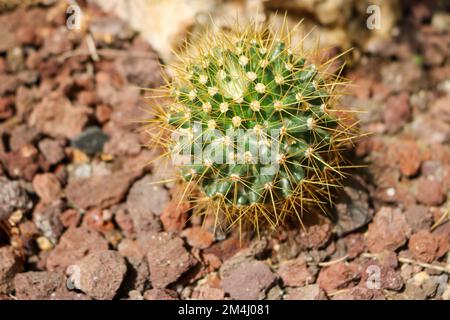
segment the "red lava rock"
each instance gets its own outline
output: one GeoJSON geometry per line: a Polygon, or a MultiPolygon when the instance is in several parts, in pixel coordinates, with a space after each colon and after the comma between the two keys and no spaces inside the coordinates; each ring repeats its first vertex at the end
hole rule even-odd
{"type": "Polygon", "coordinates": [[[127,199],[128,209],[131,211],[140,211],[144,210],[148,212],[149,207],[153,213],[157,215],[161,215],[169,199],[169,194],[164,188],[161,183],[157,183],[151,175],[147,175],[139,180],[135,182],[130,190],[129,195],[127,199]]]}
{"type": "Polygon", "coordinates": [[[25,212],[32,208],[32,203],[28,195],[25,190],[22,186],[18,181],[13,181],[9,180],[5,177],[0,177],[0,220],[4,220],[8,219],[11,213],[16,210],[21,210],[25,212]]]}
{"type": "Polygon", "coordinates": [[[425,78],[421,67],[411,59],[405,59],[402,61],[388,63],[382,66],[381,69],[382,82],[387,86],[393,91],[399,92],[406,89],[413,91],[419,88],[425,78]]]}
{"type": "Polygon", "coordinates": [[[106,41],[106,43],[111,42],[115,43],[120,41],[131,40],[135,34],[135,33],[126,22],[116,17],[111,17],[104,16],[96,18],[95,23],[94,21],[89,25],[89,29],[93,36],[96,42],[106,41]]]}
{"type": "Polygon", "coordinates": [[[406,243],[407,238],[411,235],[411,229],[407,223],[404,215],[398,210],[387,207],[382,207],[376,214],[373,222],[369,226],[366,238],[366,240],[369,250],[374,253],[378,253],[385,250],[394,251],[406,243]]]}
{"type": "Polygon", "coordinates": [[[377,254],[377,261],[383,266],[388,268],[395,269],[398,267],[398,260],[397,255],[395,252],[389,251],[384,251],[382,252],[377,254]]]}
{"type": "MultiPolygon", "coordinates": [[[[148,174],[152,170],[156,170],[154,166],[149,165],[159,154],[157,150],[153,149],[143,149],[138,155],[131,157],[126,157],[124,160],[123,168],[134,168],[138,172],[140,177],[142,174],[148,174]]],[[[159,179],[154,181],[160,181],[159,179]]],[[[173,175],[173,170],[172,173],[173,175]]]]}
{"type": "Polygon", "coordinates": [[[82,132],[88,121],[88,115],[91,110],[80,106],[74,107],[69,100],[63,97],[54,95],[43,98],[42,102],[35,106],[29,118],[29,125],[34,126],[41,131],[55,138],[61,137],[71,139],[75,137],[82,132]]]}
{"type": "Polygon", "coordinates": [[[235,266],[222,275],[222,287],[226,293],[228,293],[232,299],[241,300],[255,300],[264,298],[266,292],[276,280],[276,277],[265,263],[255,260],[245,260],[240,264],[235,266]]]}
{"type": "Polygon", "coordinates": [[[40,232],[35,224],[35,223],[30,220],[25,220],[19,224],[20,236],[21,240],[23,244],[28,244],[32,242],[34,243],[35,238],[40,235],[40,232]]]}
{"type": "Polygon", "coordinates": [[[213,272],[220,268],[222,264],[222,262],[218,257],[213,254],[208,253],[204,253],[203,256],[203,260],[207,268],[208,272],[213,272]]]}
{"type": "Polygon", "coordinates": [[[79,92],[77,96],[77,101],[80,105],[87,106],[93,106],[98,102],[98,98],[95,91],[84,90],[84,91],[79,92]]]}
{"type": "Polygon", "coordinates": [[[195,265],[196,261],[188,251],[184,247],[183,239],[172,236],[163,232],[161,233],[148,233],[144,235],[139,239],[139,243],[142,249],[146,251],[147,260],[149,267],[152,286],[156,288],[165,288],[170,284],[178,280],[181,276],[195,265]]]}
{"type": "Polygon", "coordinates": [[[40,198],[42,202],[46,203],[50,203],[58,199],[61,195],[61,187],[60,183],[58,179],[54,174],[50,173],[46,173],[42,174],[38,174],[34,177],[32,182],[34,190],[40,198]]]}
{"type": "Polygon", "coordinates": [[[124,258],[116,251],[109,250],[107,251],[98,251],[90,253],[79,261],[69,267],[67,271],[70,281],[73,283],[74,287],[82,291],[92,298],[99,300],[110,300],[114,298],[124,278],[127,269],[124,258]]]}
{"type": "Polygon", "coordinates": [[[354,263],[349,263],[339,262],[331,265],[322,269],[319,274],[317,280],[317,284],[328,293],[337,290],[348,288],[355,286],[358,282],[360,278],[360,267],[354,263]]]}
{"type": "Polygon", "coordinates": [[[397,203],[401,204],[406,207],[409,207],[416,204],[416,198],[413,193],[411,189],[411,184],[409,180],[403,180],[403,181],[393,184],[396,187],[388,187],[384,189],[378,189],[377,192],[376,198],[384,202],[391,203],[397,203]]]}
{"type": "Polygon", "coordinates": [[[187,243],[191,246],[195,248],[202,249],[208,248],[213,242],[214,240],[214,235],[205,228],[200,226],[196,226],[194,227],[188,228],[184,230],[181,234],[181,236],[186,238],[187,243]]]}
{"type": "Polygon", "coordinates": [[[416,142],[410,141],[404,141],[404,140],[400,143],[395,145],[397,154],[397,161],[398,161],[401,173],[405,176],[408,177],[414,176],[418,171],[420,167],[421,163],[421,158],[420,151],[418,146],[416,142]]]}
{"type": "Polygon", "coordinates": [[[111,220],[112,219],[105,218],[106,215],[107,218],[110,214],[109,210],[92,209],[87,212],[84,217],[83,220],[82,226],[87,226],[87,227],[95,229],[103,233],[107,233],[107,232],[115,229],[114,225],[111,220]]]}
{"type": "Polygon", "coordinates": [[[135,241],[128,239],[123,239],[118,246],[118,250],[122,256],[124,256],[128,262],[128,270],[126,278],[125,278],[123,287],[135,290],[142,291],[147,285],[149,281],[149,270],[147,262],[145,258],[145,254],[141,249],[137,241],[135,241]]]}
{"type": "Polygon", "coordinates": [[[426,230],[421,230],[416,233],[412,235],[409,241],[409,245],[408,246],[410,251],[412,252],[416,259],[426,263],[431,263],[436,259],[439,246],[439,242],[438,238],[426,230]]]}
{"type": "Polygon", "coordinates": [[[409,103],[409,95],[404,92],[397,96],[393,96],[389,97],[383,110],[382,116],[385,124],[386,124],[387,130],[391,133],[397,132],[403,125],[407,123],[411,116],[411,111],[409,103]]]}
{"type": "Polygon", "coordinates": [[[233,256],[240,250],[244,248],[247,244],[243,242],[242,244],[236,237],[230,237],[226,239],[218,242],[209,247],[204,250],[204,254],[212,254],[219,258],[221,261],[225,261],[233,256]]]}
{"type": "Polygon", "coordinates": [[[111,116],[112,110],[109,106],[104,104],[101,104],[96,107],[95,114],[96,119],[101,123],[105,123],[109,120],[111,116]]]}
{"type": "Polygon", "coordinates": [[[337,294],[332,297],[332,300],[385,300],[385,298],[382,293],[378,290],[366,289],[368,288],[360,287],[355,287],[347,291],[340,293],[337,294]]]}
{"type": "Polygon", "coordinates": [[[301,287],[310,284],[314,282],[314,277],[309,270],[303,257],[301,257],[294,260],[289,261],[282,263],[277,272],[283,282],[284,286],[295,287],[301,287]]]}
{"type": "Polygon", "coordinates": [[[406,209],[404,213],[406,220],[414,232],[424,229],[428,229],[432,223],[432,216],[427,207],[420,205],[414,205],[406,209]]]}
{"type": "MultiPolygon", "coordinates": [[[[221,281],[219,276],[217,272],[213,272],[211,273],[207,273],[205,277],[204,277],[198,281],[197,281],[196,285],[193,289],[191,296],[191,298],[196,299],[200,299],[197,297],[199,293],[205,293],[210,290],[208,289],[220,289],[224,296],[224,292],[221,286],[221,281]]],[[[212,295],[216,294],[214,290],[210,291],[211,295],[212,295]]],[[[216,291],[217,294],[220,291],[216,291]]]]}
{"type": "Polygon", "coordinates": [[[326,295],[324,291],[316,284],[313,284],[298,288],[288,288],[286,293],[283,298],[285,300],[327,300],[326,295]]]}
{"type": "Polygon", "coordinates": [[[439,226],[434,230],[432,234],[436,236],[438,239],[439,249],[438,247],[437,257],[441,257],[445,254],[450,251],[450,223],[448,222],[439,226]]]}
{"type": "Polygon", "coordinates": [[[62,223],[60,219],[61,214],[65,207],[64,203],[61,201],[56,201],[50,204],[39,203],[33,211],[33,221],[37,227],[42,233],[46,237],[54,244],[56,244],[63,231],[63,227],[62,223]]]}
{"type": "Polygon", "coordinates": [[[66,188],[66,195],[69,201],[78,207],[84,209],[95,208],[107,208],[120,202],[126,194],[132,182],[135,178],[136,173],[132,171],[129,172],[123,171],[105,175],[99,175],[90,177],[85,179],[71,180],[66,188]]]}
{"type": "Polygon", "coordinates": [[[126,92],[129,96],[126,98],[138,98],[138,92],[134,90],[130,89],[122,90],[120,93],[120,88],[123,84],[123,81],[118,80],[115,73],[111,74],[111,71],[100,71],[95,74],[96,90],[97,94],[104,104],[115,107],[119,105],[124,97],[120,97],[126,92]]]}
{"type": "Polygon", "coordinates": [[[53,251],[51,251],[47,259],[46,266],[49,271],[64,270],[70,265],[81,259],[88,254],[92,252],[107,250],[108,248],[108,243],[97,231],[85,228],[69,228],[62,236],[53,251]]]}
{"type": "Polygon", "coordinates": [[[81,215],[79,211],[72,209],[68,209],[61,214],[60,219],[61,222],[65,228],[71,228],[69,227],[75,228],[78,226],[81,220],[81,215]]]}
{"type": "MultiPolygon", "coordinates": [[[[437,179],[441,178],[445,176],[445,171],[446,171],[445,167],[441,161],[431,160],[427,160],[423,162],[421,169],[421,173],[422,175],[431,179],[437,179]]],[[[433,146],[433,155],[429,155],[432,156],[437,156],[436,153],[440,151],[439,150],[438,148],[433,146]]]]}
{"type": "Polygon", "coordinates": [[[373,211],[369,206],[369,196],[364,187],[355,179],[348,184],[352,184],[345,186],[336,201],[335,206],[337,217],[337,221],[336,228],[338,235],[346,234],[362,227],[369,223],[373,215],[373,211]]]}
{"type": "Polygon", "coordinates": [[[26,145],[33,145],[35,141],[38,137],[39,133],[35,128],[31,128],[26,125],[19,125],[14,128],[11,133],[10,141],[9,142],[10,148],[12,151],[16,151],[20,149],[26,145]]]}
{"type": "Polygon", "coordinates": [[[19,119],[24,120],[27,118],[33,109],[39,98],[36,90],[28,88],[24,86],[20,86],[17,90],[15,100],[16,114],[19,119]]]}
{"type": "Polygon", "coordinates": [[[351,94],[355,96],[359,99],[367,99],[370,97],[373,84],[373,80],[358,76],[356,76],[356,77],[353,81],[354,87],[353,85],[351,89],[351,94]]]}
{"type": "Polygon", "coordinates": [[[129,82],[142,88],[159,87],[162,83],[160,63],[156,60],[154,55],[150,54],[148,58],[144,57],[140,57],[126,56],[117,60],[117,69],[122,76],[129,82]]]}
{"type": "Polygon", "coordinates": [[[9,294],[13,289],[12,280],[17,273],[22,271],[23,267],[22,263],[14,253],[13,248],[4,246],[0,248],[0,293],[9,294]]]}
{"type": "MultiPolygon", "coordinates": [[[[262,239],[260,240],[255,240],[250,243],[244,243],[244,246],[239,246],[236,250],[235,254],[229,259],[225,259],[221,267],[220,272],[222,279],[227,275],[233,270],[246,261],[254,259],[262,254],[266,250],[268,243],[266,239],[262,239]]],[[[218,251],[215,256],[222,257],[218,251]]],[[[242,244],[238,239],[238,245],[242,244]]],[[[205,254],[209,248],[204,250],[205,254]]],[[[224,246],[225,249],[228,249],[227,246],[224,246]]],[[[220,242],[226,242],[226,240],[220,242]]]]}
{"type": "Polygon", "coordinates": [[[405,291],[399,295],[398,299],[413,300],[425,300],[429,297],[434,295],[437,288],[437,283],[436,283],[430,279],[425,280],[421,283],[417,283],[412,279],[406,283],[405,291]]]}
{"type": "Polygon", "coordinates": [[[0,73],[2,73],[2,74],[6,72],[7,71],[7,67],[6,63],[5,58],[2,57],[0,60],[0,73]]]}
{"type": "Polygon", "coordinates": [[[120,243],[118,247],[118,251],[125,257],[129,260],[132,261],[138,261],[142,260],[145,256],[145,253],[144,253],[136,240],[125,239],[120,242],[120,243]]]}
{"type": "Polygon", "coordinates": [[[434,145],[440,145],[444,144],[450,140],[450,129],[447,123],[442,117],[442,115],[433,115],[429,114],[421,118],[417,118],[412,124],[412,129],[414,134],[417,138],[422,140],[424,143],[434,145]]]}
{"type": "Polygon", "coordinates": [[[16,275],[14,279],[15,296],[20,300],[48,300],[52,298],[61,287],[65,285],[63,273],[55,272],[49,272],[45,271],[41,272],[35,272],[31,272],[21,273],[16,275]]]}
{"type": "Polygon", "coordinates": [[[426,45],[424,45],[424,51],[423,55],[425,64],[432,66],[438,66],[442,65],[445,61],[447,55],[445,45],[445,43],[443,48],[442,46],[441,37],[437,36],[426,36],[426,45]]]}
{"type": "Polygon", "coordinates": [[[199,281],[197,286],[193,290],[191,298],[193,299],[208,300],[223,300],[225,296],[225,292],[220,286],[220,280],[216,274],[212,274],[199,281]]]}
{"type": "Polygon", "coordinates": [[[166,289],[160,289],[154,288],[156,289],[151,289],[144,292],[143,296],[145,300],[179,300],[179,298],[177,292],[172,290],[166,289]]]}
{"type": "Polygon", "coordinates": [[[0,119],[2,120],[10,118],[14,113],[14,107],[13,109],[14,101],[11,97],[0,97],[0,119]]]}
{"type": "Polygon", "coordinates": [[[4,294],[1,294],[0,292],[0,301],[11,301],[14,299],[8,295],[4,294]]]}
{"type": "Polygon", "coordinates": [[[0,51],[7,51],[17,45],[17,40],[14,33],[11,29],[10,27],[5,27],[0,31],[0,35],[2,39],[2,44],[0,44],[0,51]]]}
{"type": "Polygon", "coordinates": [[[416,196],[418,201],[423,204],[433,206],[437,206],[441,204],[445,201],[445,194],[441,182],[436,180],[432,180],[427,178],[422,178],[418,179],[417,192],[416,196]]]}
{"type": "Polygon", "coordinates": [[[106,142],[104,148],[104,152],[108,154],[119,156],[134,156],[138,154],[141,150],[141,144],[139,140],[139,136],[137,134],[124,131],[120,130],[121,129],[113,128],[116,129],[112,131],[109,141],[106,142]]]}
{"type": "Polygon", "coordinates": [[[343,238],[345,245],[346,245],[347,253],[349,259],[353,259],[357,257],[361,254],[366,250],[366,247],[364,239],[364,235],[359,233],[353,233],[355,234],[350,234],[343,238]]]}
{"type": "Polygon", "coordinates": [[[431,112],[430,116],[433,116],[438,118],[448,123],[448,121],[450,118],[450,112],[448,109],[448,105],[450,101],[450,94],[448,93],[440,98],[439,98],[434,101],[431,107],[431,112]]]}
{"type": "Polygon", "coordinates": [[[187,217],[188,212],[191,208],[190,203],[186,201],[181,202],[177,200],[172,200],[164,209],[160,217],[165,231],[172,232],[180,232],[184,227],[186,223],[188,216],[187,217]]]}
{"type": "Polygon", "coordinates": [[[322,217],[318,218],[318,222],[308,227],[305,233],[302,229],[299,235],[299,242],[303,245],[308,248],[317,249],[324,247],[329,241],[331,237],[332,233],[332,226],[330,220],[322,217]]]}
{"type": "Polygon", "coordinates": [[[58,55],[71,50],[72,48],[72,42],[70,41],[70,37],[69,30],[64,27],[60,27],[60,28],[53,31],[48,36],[44,38],[43,48],[43,52],[48,55],[58,55]]]}
{"type": "Polygon", "coordinates": [[[0,96],[4,96],[9,93],[14,93],[21,83],[20,84],[20,80],[17,76],[2,74],[0,74],[0,96]]]}
{"type": "Polygon", "coordinates": [[[114,218],[116,223],[121,230],[127,235],[134,233],[133,221],[128,211],[124,207],[119,205],[115,212],[114,218]]]}
{"type": "Polygon", "coordinates": [[[39,142],[38,146],[40,151],[48,162],[53,165],[58,163],[64,159],[65,155],[62,143],[58,141],[46,138],[39,142]]]}
{"type": "Polygon", "coordinates": [[[39,168],[39,164],[37,163],[38,153],[37,149],[33,146],[28,144],[18,149],[20,150],[13,151],[5,155],[2,160],[4,165],[8,172],[11,177],[19,177],[24,179],[30,182],[39,168]]]}
{"type": "Polygon", "coordinates": [[[223,300],[225,296],[225,294],[224,289],[211,287],[207,285],[204,285],[197,288],[196,289],[193,293],[192,299],[206,300],[223,300]]]}
{"type": "Polygon", "coordinates": [[[29,45],[36,44],[37,37],[36,32],[32,27],[28,26],[23,26],[18,29],[16,33],[17,41],[24,45],[29,45]]]}
{"type": "Polygon", "coordinates": [[[156,216],[161,214],[166,204],[169,200],[169,192],[160,184],[156,184],[152,176],[146,175],[141,179],[134,183],[129,192],[126,201],[128,210],[133,221],[136,232],[159,231],[160,229],[160,223],[156,216]]]}

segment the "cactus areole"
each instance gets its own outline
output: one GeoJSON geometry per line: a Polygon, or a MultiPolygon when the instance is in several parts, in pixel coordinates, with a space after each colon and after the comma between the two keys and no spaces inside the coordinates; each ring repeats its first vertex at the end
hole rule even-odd
{"type": "Polygon", "coordinates": [[[165,147],[174,164],[178,167],[182,178],[190,190],[197,189],[199,203],[207,203],[219,220],[231,225],[237,222],[251,222],[257,226],[262,220],[275,227],[288,216],[300,218],[311,207],[323,207],[331,199],[330,190],[338,184],[342,173],[342,146],[352,139],[352,129],[342,121],[342,110],[337,111],[339,93],[343,83],[340,77],[329,72],[330,60],[318,64],[314,59],[318,52],[303,51],[301,42],[297,47],[291,46],[290,32],[275,32],[269,27],[262,29],[252,24],[244,30],[233,32],[212,32],[194,42],[181,57],[181,64],[173,68],[175,74],[163,90],[172,102],[163,108],[156,120],[169,132],[165,147]]]}

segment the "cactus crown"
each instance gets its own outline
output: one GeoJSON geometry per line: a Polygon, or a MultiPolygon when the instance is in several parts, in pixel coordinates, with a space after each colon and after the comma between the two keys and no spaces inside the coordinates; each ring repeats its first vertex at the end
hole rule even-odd
{"type": "Polygon", "coordinates": [[[300,218],[304,210],[312,204],[322,207],[323,199],[330,199],[330,187],[336,185],[337,177],[342,176],[340,151],[343,141],[349,140],[350,131],[336,114],[336,90],[342,82],[341,78],[327,73],[326,68],[329,61],[317,66],[313,63],[313,54],[291,47],[289,32],[275,32],[269,27],[263,30],[252,24],[243,31],[229,32],[212,32],[192,46],[192,53],[182,57],[182,64],[175,68],[175,74],[164,89],[173,102],[157,119],[171,134],[168,144],[168,154],[175,158],[183,179],[189,185],[199,187],[201,201],[214,206],[216,215],[223,212],[229,226],[241,220],[250,221],[257,226],[259,220],[265,220],[275,228],[286,215],[292,214],[300,218]]]}

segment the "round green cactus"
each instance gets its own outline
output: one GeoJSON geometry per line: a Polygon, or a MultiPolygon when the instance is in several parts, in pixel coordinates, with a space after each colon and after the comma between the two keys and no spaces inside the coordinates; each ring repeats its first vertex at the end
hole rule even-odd
{"type": "Polygon", "coordinates": [[[327,62],[315,66],[313,55],[290,47],[289,33],[281,36],[269,28],[262,31],[253,25],[244,31],[211,33],[193,46],[193,53],[183,57],[181,66],[176,67],[174,76],[164,89],[173,101],[158,118],[160,125],[168,129],[171,134],[167,144],[168,152],[180,170],[181,176],[189,186],[196,186],[200,193],[199,200],[217,208],[216,215],[222,214],[231,225],[237,221],[247,220],[257,225],[260,220],[265,220],[275,227],[290,213],[299,218],[305,209],[312,206],[323,206],[323,199],[330,199],[330,189],[342,175],[340,163],[342,158],[340,152],[343,143],[351,138],[351,130],[344,123],[336,111],[338,85],[342,82],[340,78],[324,72],[327,62]]]}

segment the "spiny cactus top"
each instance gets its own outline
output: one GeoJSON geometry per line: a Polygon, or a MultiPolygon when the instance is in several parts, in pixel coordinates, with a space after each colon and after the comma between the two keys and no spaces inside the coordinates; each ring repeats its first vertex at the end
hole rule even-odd
{"type": "Polygon", "coordinates": [[[335,177],[340,176],[340,145],[348,138],[349,128],[345,127],[336,113],[336,89],[340,83],[340,79],[325,72],[326,63],[315,66],[312,55],[291,47],[289,33],[283,35],[268,28],[261,31],[254,25],[243,31],[212,33],[192,45],[191,54],[183,57],[181,65],[175,69],[175,75],[164,89],[173,101],[157,119],[171,134],[167,148],[183,178],[189,185],[198,187],[201,201],[214,206],[217,215],[222,214],[229,224],[245,219],[257,225],[261,218],[275,227],[288,214],[299,217],[304,209],[312,204],[322,206],[321,198],[329,199],[330,187],[335,185],[335,177]]]}

